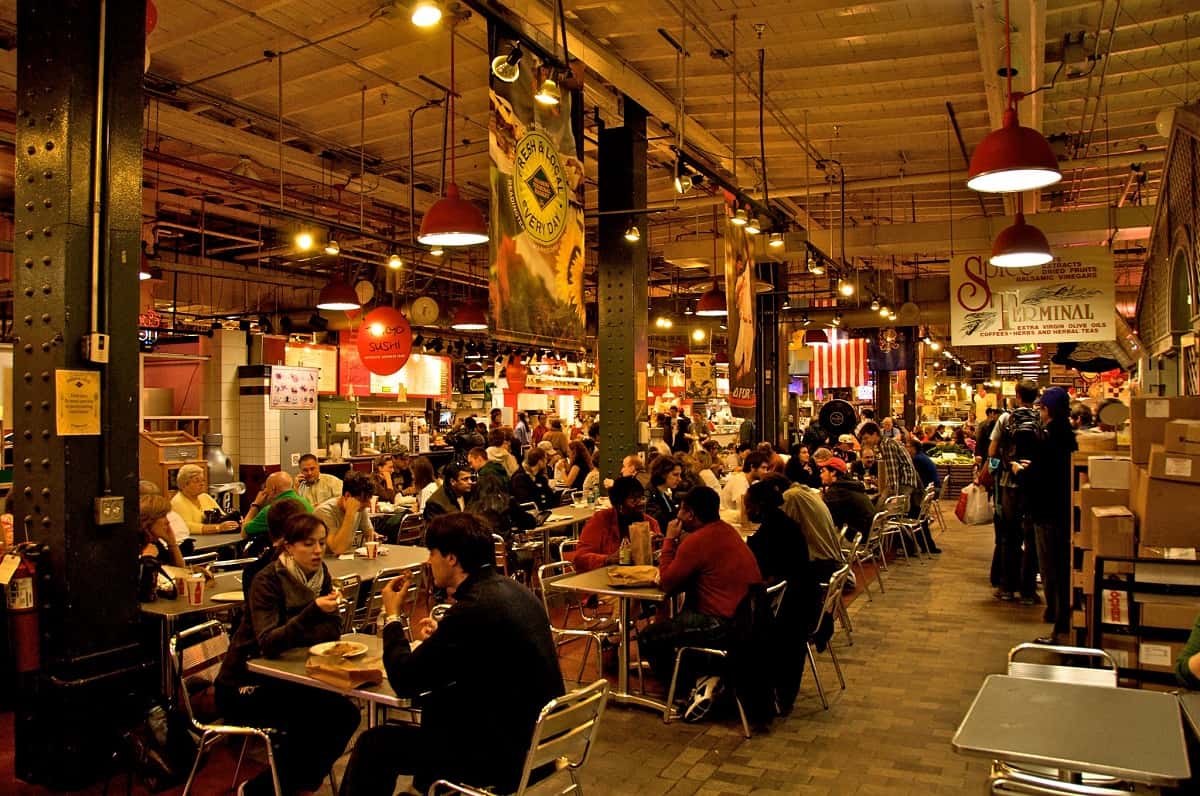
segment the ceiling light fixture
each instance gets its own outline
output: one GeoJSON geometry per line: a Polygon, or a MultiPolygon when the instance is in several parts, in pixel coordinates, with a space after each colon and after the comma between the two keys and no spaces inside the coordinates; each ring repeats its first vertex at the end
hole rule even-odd
{"type": "Polygon", "coordinates": [[[500,55],[494,58],[491,63],[492,74],[499,80],[506,83],[514,83],[519,77],[520,72],[519,63],[523,54],[519,44],[514,43],[507,55],[500,55]]]}
{"type": "Polygon", "coordinates": [[[682,195],[687,193],[693,188],[693,181],[691,176],[687,174],[677,174],[675,178],[674,183],[676,193],[682,195]]]}
{"type": "Polygon", "coordinates": [[[873,298],[870,306],[870,310],[878,312],[880,309],[880,303],[878,298],[873,298]]]}
{"type": "Polygon", "coordinates": [[[839,279],[838,282],[838,290],[841,295],[845,297],[851,297],[855,291],[853,283],[847,280],[839,279]]]}
{"type": "Polygon", "coordinates": [[[749,219],[744,228],[746,233],[752,235],[760,234],[761,230],[761,224],[757,216],[754,216],[749,219]]]}
{"type": "Polygon", "coordinates": [[[625,240],[631,243],[639,242],[641,236],[640,230],[635,222],[631,222],[624,233],[625,240]]]}
{"type": "Polygon", "coordinates": [[[1061,181],[1062,177],[1056,158],[1048,142],[1039,131],[1019,125],[1018,103],[1025,95],[1012,89],[1011,19],[1008,0],[1005,0],[1005,38],[1007,93],[1007,104],[1000,129],[990,132],[975,149],[970,162],[967,186],[973,190],[992,193],[1003,193],[1036,190],[1061,181]]]}
{"type": "Polygon", "coordinates": [[[548,75],[543,81],[533,99],[543,106],[555,106],[559,104],[561,100],[561,91],[557,83],[552,75],[548,75]]]}
{"type": "Polygon", "coordinates": [[[1001,231],[995,240],[989,261],[991,265],[1001,268],[1013,268],[1038,266],[1051,262],[1053,258],[1046,236],[1036,227],[1026,223],[1023,213],[1018,211],[1015,216],[1014,224],[1001,231]]]}
{"type": "Polygon", "coordinates": [[[726,297],[721,287],[719,279],[714,278],[712,287],[701,296],[697,303],[695,314],[704,317],[724,317],[728,315],[726,297]]]}
{"type": "Polygon", "coordinates": [[[336,239],[331,238],[326,243],[324,247],[324,251],[327,255],[334,256],[340,254],[340,247],[336,239]]]}
{"type": "Polygon", "coordinates": [[[411,18],[411,22],[418,27],[431,27],[437,24],[441,19],[443,15],[443,11],[440,3],[435,0],[418,0],[412,5],[411,18]]]}
{"type": "Polygon", "coordinates": [[[782,248],[785,244],[783,234],[778,232],[774,232],[769,234],[768,246],[772,248],[782,248]]]}
{"type": "Polygon", "coordinates": [[[389,269],[396,270],[403,268],[403,261],[398,253],[393,253],[388,256],[387,265],[389,269]]]}
{"type": "Polygon", "coordinates": [[[879,306],[878,311],[881,317],[888,317],[890,313],[890,310],[886,303],[883,303],[879,306]]]}
{"type": "Polygon", "coordinates": [[[436,257],[442,257],[444,253],[443,248],[439,245],[433,245],[429,251],[430,255],[436,257]]]}
{"type": "Polygon", "coordinates": [[[886,318],[890,321],[895,321],[897,318],[897,314],[894,310],[890,309],[886,318]]]}
{"type": "Polygon", "coordinates": [[[451,322],[451,328],[457,331],[482,331],[488,328],[486,313],[481,305],[473,301],[467,301],[457,308],[451,322]]]}
{"type": "Polygon", "coordinates": [[[702,343],[706,339],[706,334],[704,330],[697,328],[692,331],[691,336],[692,340],[698,343],[702,343]]]}
{"type": "Polygon", "coordinates": [[[320,291],[316,307],[321,310],[338,310],[343,311],[360,309],[362,305],[354,289],[339,276],[335,276],[320,291]]]}
{"type": "Polygon", "coordinates": [[[824,275],[825,271],[824,265],[822,260],[816,258],[810,253],[807,263],[807,270],[813,275],[819,276],[824,275]]]}
{"type": "Polygon", "coordinates": [[[807,314],[802,317],[801,322],[804,327],[808,327],[811,323],[811,320],[807,314]]]}
{"type": "Polygon", "coordinates": [[[314,243],[313,235],[307,231],[301,231],[296,234],[294,238],[294,244],[296,249],[300,251],[308,251],[313,247],[314,243]]]}
{"type": "Polygon", "coordinates": [[[748,224],[749,219],[745,209],[738,208],[730,220],[733,225],[744,227],[748,224]]]}
{"type": "MultiPolygon", "coordinates": [[[[449,152],[450,168],[450,178],[444,189],[444,196],[431,206],[423,218],[418,241],[426,245],[465,246],[480,244],[489,241],[487,223],[478,207],[460,197],[459,190],[455,180],[456,164],[455,148],[451,147],[449,152]]],[[[450,83],[447,95],[449,135],[443,137],[442,159],[445,163],[447,144],[455,141],[455,43],[454,26],[450,28],[450,83]]]]}
{"type": "Polygon", "coordinates": [[[842,313],[838,312],[834,316],[831,322],[834,327],[840,327],[842,320],[842,313]]]}

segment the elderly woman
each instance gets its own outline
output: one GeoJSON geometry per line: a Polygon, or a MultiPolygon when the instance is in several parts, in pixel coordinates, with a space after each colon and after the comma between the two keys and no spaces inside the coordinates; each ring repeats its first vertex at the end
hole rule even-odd
{"type": "Polygon", "coordinates": [[[240,523],[232,520],[218,523],[207,522],[205,514],[210,511],[221,512],[218,504],[207,492],[208,485],[206,468],[198,465],[186,464],[179,469],[176,480],[178,490],[171,500],[171,509],[182,517],[191,535],[210,534],[237,531],[240,523]]]}
{"type": "Polygon", "coordinates": [[[382,454],[376,458],[374,471],[371,476],[371,481],[374,495],[384,502],[393,503],[396,495],[401,489],[399,479],[395,472],[395,462],[392,454],[382,454]]]}
{"type": "Polygon", "coordinates": [[[161,495],[150,494],[139,497],[139,518],[142,535],[142,556],[152,556],[162,563],[183,567],[185,562],[168,520],[168,515],[171,510],[170,502],[161,495]]]}
{"type": "MultiPolygon", "coordinates": [[[[287,650],[326,641],[335,641],[340,637],[339,594],[333,587],[331,577],[322,560],[327,530],[321,519],[305,512],[290,517],[285,524],[278,557],[253,576],[245,612],[224,660],[216,684],[217,707],[227,722],[236,725],[270,727],[281,732],[276,743],[276,758],[282,793],[316,790],[352,736],[359,722],[359,710],[348,698],[335,693],[256,676],[247,670],[246,661],[256,657],[275,657],[287,650]]],[[[250,796],[274,793],[269,768],[238,790],[250,796]]]]}

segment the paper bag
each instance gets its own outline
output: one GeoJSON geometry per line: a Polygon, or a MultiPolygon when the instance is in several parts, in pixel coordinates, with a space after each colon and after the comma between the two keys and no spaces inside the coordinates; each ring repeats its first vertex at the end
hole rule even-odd
{"type": "Polygon", "coordinates": [[[633,566],[648,566],[653,564],[652,547],[652,539],[648,522],[633,522],[629,528],[629,535],[633,566]]]}
{"type": "Polygon", "coordinates": [[[651,566],[614,566],[607,569],[607,578],[610,586],[625,588],[652,586],[656,584],[658,575],[658,568],[651,566]]]}
{"type": "Polygon", "coordinates": [[[310,655],[306,663],[306,671],[310,676],[340,688],[349,689],[381,683],[385,675],[381,657],[377,656],[354,659],[347,659],[335,656],[324,656],[310,655]]]}

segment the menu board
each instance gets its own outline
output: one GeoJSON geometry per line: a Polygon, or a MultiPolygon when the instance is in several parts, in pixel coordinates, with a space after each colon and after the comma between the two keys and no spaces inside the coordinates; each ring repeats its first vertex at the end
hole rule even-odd
{"type": "Polygon", "coordinates": [[[345,397],[377,395],[449,400],[451,395],[451,362],[448,357],[414,353],[402,369],[393,374],[382,376],[370,372],[362,363],[357,347],[356,330],[339,332],[338,379],[339,393],[345,397]]]}
{"type": "Polygon", "coordinates": [[[271,379],[269,399],[270,409],[316,409],[319,370],[315,368],[306,368],[274,366],[271,369],[271,379]]]}
{"type": "Polygon", "coordinates": [[[325,345],[288,343],[285,350],[285,365],[292,367],[318,368],[319,372],[317,390],[319,394],[333,395],[337,393],[338,383],[338,350],[336,346],[325,345]]]}

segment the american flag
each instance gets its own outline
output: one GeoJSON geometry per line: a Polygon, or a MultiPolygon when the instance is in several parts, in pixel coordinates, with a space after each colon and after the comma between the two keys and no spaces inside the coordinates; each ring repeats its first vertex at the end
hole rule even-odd
{"type": "Polygon", "coordinates": [[[868,385],[868,340],[861,338],[849,339],[839,336],[836,329],[828,329],[829,345],[813,345],[813,358],[810,368],[812,390],[840,387],[856,387],[868,385]]]}

